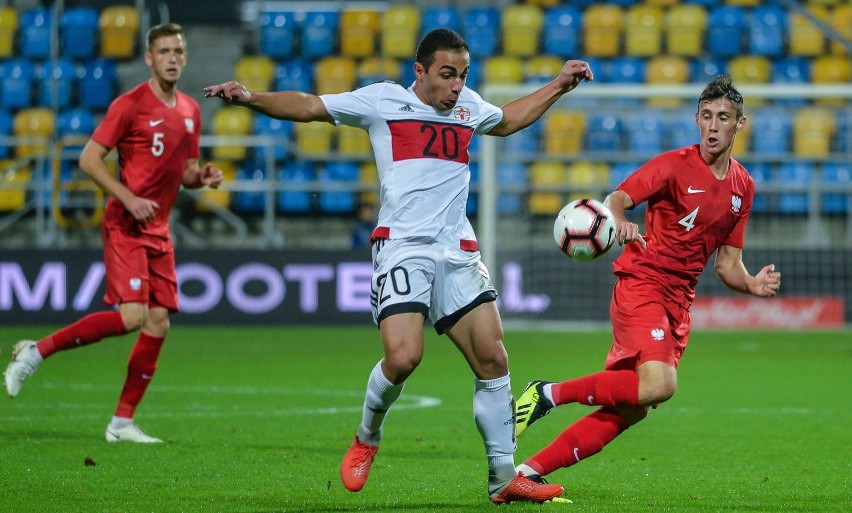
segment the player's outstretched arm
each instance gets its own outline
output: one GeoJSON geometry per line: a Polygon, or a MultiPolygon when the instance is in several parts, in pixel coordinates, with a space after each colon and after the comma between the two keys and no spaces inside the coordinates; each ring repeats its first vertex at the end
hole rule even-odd
{"type": "Polygon", "coordinates": [[[224,83],[208,86],[203,89],[206,98],[218,97],[230,104],[247,107],[258,112],[274,118],[300,122],[320,121],[333,122],[332,118],[328,113],[322,100],[317,95],[295,91],[265,92],[250,92],[243,85],[236,81],[230,81],[224,83]]]}
{"type": "Polygon", "coordinates": [[[632,199],[626,192],[620,190],[616,190],[609,194],[604,200],[604,204],[610,211],[613,215],[616,227],[616,241],[622,245],[632,242],[638,242],[643,248],[647,248],[647,243],[643,237],[639,232],[638,224],[630,222],[625,215],[625,211],[635,206],[632,199]]]}
{"type": "Polygon", "coordinates": [[[781,278],[781,273],[775,270],[775,264],[765,265],[754,277],[749,274],[742,260],[742,249],[723,244],[717,252],[715,270],[723,284],[736,291],[760,297],[768,297],[775,296],[780,288],[781,278]]]}

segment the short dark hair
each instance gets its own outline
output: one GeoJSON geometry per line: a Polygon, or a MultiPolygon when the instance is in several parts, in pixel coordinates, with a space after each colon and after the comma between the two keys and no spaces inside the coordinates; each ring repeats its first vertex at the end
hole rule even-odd
{"type": "Polygon", "coordinates": [[[435,59],[435,53],[440,50],[461,51],[469,52],[468,44],[460,34],[450,29],[442,28],[437,28],[425,34],[419,43],[416,54],[416,62],[420,63],[427,71],[435,59]]]}
{"type": "Polygon", "coordinates": [[[738,119],[743,116],[743,98],[740,92],[735,88],[729,75],[725,74],[720,74],[715,76],[705,88],[699,98],[698,107],[700,111],[702,102],[709,101],[721,98],[726,98],[731,101],[736,110],[736,116],[738,119]]]}
{"type": "Polygon", "coordinates": [[[176,23],[166,23],[164,24],[157,25],[149,29],[147,33],[147,43],[149,52],[152,49],[156,40],[162,37],[177,35],[184,36],[182,26],[176,23]]]}

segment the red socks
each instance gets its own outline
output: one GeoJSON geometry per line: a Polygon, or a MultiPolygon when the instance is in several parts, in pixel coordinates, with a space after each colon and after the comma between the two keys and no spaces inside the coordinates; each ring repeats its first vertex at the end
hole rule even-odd
{"type": "Polygon", "coordinates": [[[65,350],[93,343],[107,337],[126,334],[127,332],[119,311],[96,312],[86,316],[74,323],[61,329],[39,341],[37,347],[41,355],[45,358],[58,351],[65,350]]]}
{"type": "Polygon", "coordinates": [[[116,417],[132,418],[138,405],[141,401],[156,370],[160,351],[165,339],[161,337],[155,337],[141,331],[128,360],[128,374],[115,413],[116,417]]]}
{"type": "Polygon", "coordinates": [[[620,371],[602,371],[578,378],[553,384],[551,388],[554,404],[558,405],[575,402],[587,405],[592,405],[606,407],[613,407],[617,405],[627,405],[634,406],[638,405],[638,392],[639,380],[636,372],[628,370],[620,371]]]}
{"type": "Polygon", "coordinates": [[[541,475],[547,475],[560,468],[568,467],[601,451],[603,447],[628,428],[626,421],[612,409],[602,408],[575,422],[556,437],[553,442],[527,460],[525,464],[533,469],[541,475]]]}

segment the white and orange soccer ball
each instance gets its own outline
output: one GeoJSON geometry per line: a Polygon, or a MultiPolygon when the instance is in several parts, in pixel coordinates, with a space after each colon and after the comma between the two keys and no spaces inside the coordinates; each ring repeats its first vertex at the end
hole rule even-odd
{"type": "Polygon", "coordinates": [[[564,206],[556,217],[554,225],[554,240],[561,251],[573,259],[580,261],[588,261],[596,259],[606,253],[614,243],[616,232],[615,221],[610,210],[599,201],[593,199],[586,198],[573,201],[564,206]]]}

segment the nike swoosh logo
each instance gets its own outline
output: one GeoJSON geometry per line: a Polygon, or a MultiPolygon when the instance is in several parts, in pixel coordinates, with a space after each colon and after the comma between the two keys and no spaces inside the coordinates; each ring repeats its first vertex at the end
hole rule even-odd
{"type": "Polygon", "coordinates": [[[692,186],[689,186],[687,190],[688,193],[691,194],[701,193],[706,192],[705,190],[697,189],[693,189],[692,186]]]}
{"type": "Polygon", "coordinates": [[[157,120],[150,120],[149,123],[150,127],[154,127],[162,123],[163,123],[164,119],[161,119],[157,120]]]}

